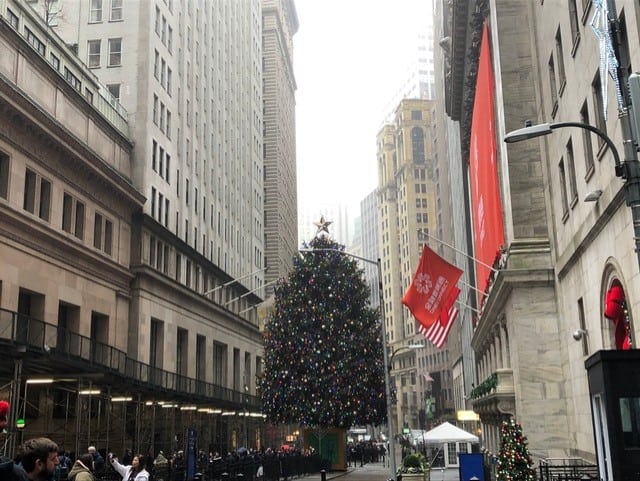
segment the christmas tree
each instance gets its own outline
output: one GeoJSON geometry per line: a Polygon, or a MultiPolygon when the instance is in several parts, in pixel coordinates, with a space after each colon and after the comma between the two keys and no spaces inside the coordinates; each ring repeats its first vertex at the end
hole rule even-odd
{"type": "Polygon", "coordinates": [[[497,476],[498,481],[535,481],[536,477],[536,472],[527,445],[527,439],[522,435],[522,426],[511,419],[508,421],[504,421],[501,429],[502,437],[501,446],[498,459],[497,476]]]}
{"type": "Polygon", "coordinates": [[[258,381],[259,392],[267,420],[274,424],[295,423],[311,427],[350,427],[354,425],[379,424],[385,420],[384,370],[380,325],[377,312],[368,306],[370,292],[356,261],[344,253],[344,247],[326,237],[316,236],[294,260],[294,270],[275,287],[275,313],[266,321],[264,337],[265,358],[263,371],[258,381]]]}

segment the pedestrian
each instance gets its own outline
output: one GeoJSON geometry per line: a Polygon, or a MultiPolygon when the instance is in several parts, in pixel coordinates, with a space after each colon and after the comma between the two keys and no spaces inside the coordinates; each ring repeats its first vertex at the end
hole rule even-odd
{"type": "Polygon", "coordinates": [[[102,473],[105,467],[105,463],[104,459],[100,453],[96,449],[94,446],[88,446],[88,453],[92,455],[93,459],[94,471],[97,473],[102,473]]]}
{"type": "Polygon", "coordinates": [[[169,481],[169,461],[164,455],[163,451],[160,449],[159,453],[153,462],[153,469],[154,479],[157,481],[169,481]]]}
{"type": "Polygon", "coordinates": [[[24,481],[26,474],[23,469],[17,466],[11,458],[4,456],[0,455],[0,479],[4,481],[24,481]]]}
{"type": "Polygon", "coordinates": [[[94,470],[94,462],[92,454],[87,453],[80,456],[75,462],[69,472],[68,479],[70,481],[95,481],[94,470]]]}
{"type": "Polygon", "coordinates": [[[27,481],[48,481],[54,477],[56,467],[59,463],[58,454],[58,446],[51,439],[45,438],[35,438],[28,440],[21,445],[19,450],[18,455],[20,461],[16,471],[20,474],[22,480],[27,481]]]}
{"type": "Polygon", "coordinates": [[[119,463],[117,457],[114,457],[110,452],[109,457],[109,461],[116,472],[121,476],[123,481],[149,481],[149,474],[146,470],[146,459],[142,454],[134,455],[132,459],[132,465],[123,465],[119,463]]]}

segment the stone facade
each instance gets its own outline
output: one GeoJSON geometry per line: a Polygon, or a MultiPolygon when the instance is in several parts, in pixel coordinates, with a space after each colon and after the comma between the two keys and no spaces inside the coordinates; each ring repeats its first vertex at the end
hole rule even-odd
{"type": "MultiPolygon", "coordinates": [[[[455,1],[442,13],[450,40],[444,102],[449,116],[460,122],[462,159],[468,154],[469,114],[474,94],[480,35],[483,23],[489,25],[492,67],[495,78],[495,107],[497,152],[506,243],[472,340],[480,391],[472,393],[474,409],[480,412],[483,424],[483,444],[487,451],[495,454],[499,448],[499,420],[512,416],[521,423],[535,459],[577,457],[593,463],[596,459],[590,405],[584,360],[597,350],[614,348],[612,322],[603,316],[605,294],[614,283],[624,287],[633,338],[637,332],[633,324],[638,278],[638,259],[634,251],[631,211],[624,205],[623,183],[615,175],[611,151],[595,136],[580,128],[558,128],[543,139],[507,144],[502,141],[506,133],[530,123],[571,121],[590,124],[607,133],[622,152],[622,125],[616,114],[619,106],[611,78],[607,84],[608,102],[603,104],[598,40],[588,23],[596,12],[594,2],[541,2],[496,0],[479,2],[475,9],[470,9],[467,2],[455,1]],[[582,202],[588,192],[598,189],[603,193],[597,202],[582,202]],[[571,333],[580,328],[588,334],[576,343],[571,333]],[[604,119],[605,106],[609,117],[604,119]]],[[[628,47],[638,43],[637,5],[631,1],[606,2],[615,8],[620,22],[621,40],[618,52],[625,73],[638,63],[638,50],[628,47]]]]}

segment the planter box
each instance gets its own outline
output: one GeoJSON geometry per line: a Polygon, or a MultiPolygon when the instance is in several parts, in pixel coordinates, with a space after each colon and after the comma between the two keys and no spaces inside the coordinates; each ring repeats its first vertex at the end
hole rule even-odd
{"type": "Polygon", "coordinates": [[[402,473],[398,475],[398,481],[430,481],[430,470],[425,471],[427,472],[421,473],[402,473]]]}

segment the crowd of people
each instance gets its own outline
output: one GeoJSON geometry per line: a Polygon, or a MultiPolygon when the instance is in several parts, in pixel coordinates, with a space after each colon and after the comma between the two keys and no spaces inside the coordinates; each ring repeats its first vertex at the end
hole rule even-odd
{"type": "Polygon", "coordinates": [[[34,438],[22,443],[15,459],[0,457],[0,481],[184,481],[188,478],[203,481],[277,481],[321,471],[321,458],[311,450],[282,449],[249,450],[242,448],[222,456],[217,452],[206,453],[201,450],[192,460],[189,473],[187,459],[183,451],[179,450],[166,457],[162,450],[154,457],[141,454],[133,454],[131,450],[126,450],[121,460],[111,452],[104,456],[93,446],[88,447],[87,452],[76,456],[71,455],[48,438],[34,438]]]}
{"type": "Polygon", "coordinates": [[[374,441],[362,441],[357,443],[351,442],[347,444],[347,462],[348,466],[355,466],[359,464],[376,463],[380,462],[385,465],[387,450],[384,443],[378,443],[374,441]]]}

